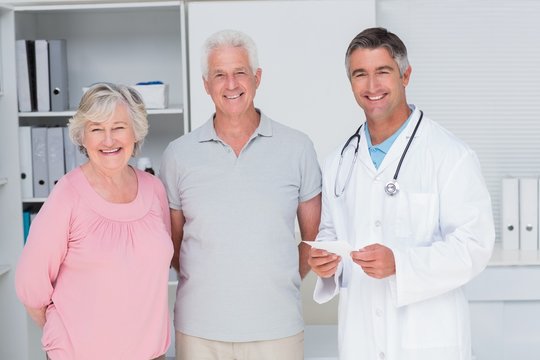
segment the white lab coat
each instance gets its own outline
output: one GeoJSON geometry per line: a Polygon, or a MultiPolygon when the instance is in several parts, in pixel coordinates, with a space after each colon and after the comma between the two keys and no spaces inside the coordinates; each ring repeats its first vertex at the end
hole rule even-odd
{"type": "MultiPolygon", "coordinates": [[[[393,176],[402,153],[419,117],[419,110],[415,109],[408,125],[395,141],[379,168],[375,169],[368,152],[364,129],[362,129],[357,162],[348,186],[341,198],[334,197],[334,186],[342,145],[327,160],[323,170],[323,207],[320,231],[317,240],[346,240],[357,250],[371,243],[381,243],[393,250],[396,264],[396,274],[381,280],[369,277],[349,258],[343,259],[335,276],[317,280],[314,296],[315,302],[324,303],[339,293],[339,347],[341,360],[469,360],[471,356],[468,305],[461,287],[484,269],[490,257],[495,237],[490,197],[485,185],[477,158],[470,148],[442,127],[425,116],[402,164],[398,179],[400,191],[394,198],[385,194],[384,186],[393,176]]],[[[345,177],[351,163],[344,163],[341,177],[345,177]]]]}

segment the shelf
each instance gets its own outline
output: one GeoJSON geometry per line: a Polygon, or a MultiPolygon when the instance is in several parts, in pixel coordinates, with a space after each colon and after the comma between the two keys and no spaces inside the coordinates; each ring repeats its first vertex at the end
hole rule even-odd
{"type": "MultiPolygon", "coordinates": [[[[76,110],[68,110],[70,111],[52,112],[54,111],[48,112],[20,112],[19,115],[20,118],[28,118],[51,117],[71,117],[75,114],[76,110]]],[[[147,111],[148,115],[175,114],[183,114],[183,107],[175,107],[160,109],[148,109],[147,111]]]]}
{"type": "Polygon", "coordinates": [[[16,6],[14,10],[32,12],[38,11],[39,12],[50,11],[64,11],[68,10],[77,11],[93,11],[97,10],[132,9],[136,8],[149,9],[154,9],[174,7],[178,7],[180,1],[163,1],[159,2],[140,2],[110,3],[66,4],[54,4],[32,5],[24,5],[16,6]]]}
{"type": "Polygon", "coordinates": [[[24,203],[43,203],[45,202],[47,198],[23,198],[22,201],[24,203]]]}
{"type": "Polygon", "coordinates": [[[496,242],[493,251],[492,256],[488,264],[488,267],[518,266],[540,266],[540,251],[536,250],[503,250],[500,242],[496,242]]]}
{"type": "Polygon", "coordinates": [[[0,276],[1,276],[5,274],[11,270],[10,266],[6,265],[0,265],[0,276]]]}

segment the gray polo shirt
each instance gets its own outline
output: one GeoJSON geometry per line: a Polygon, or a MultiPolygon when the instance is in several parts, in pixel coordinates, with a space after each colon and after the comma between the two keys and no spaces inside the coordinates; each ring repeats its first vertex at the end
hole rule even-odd
{"type": "Polygon", "coordinates": [[[202,126],[170,143],[164,153],[160,173],[168,193],[170,208],[182,210],[186,220],[180,254],[180,277],[175,308],[175,329],[186,334],[213,340],[239,342],[276,339],[293,335],[303,330],[297,243],[295,239],[295,220],[298,204],[312,198],[321,192],[321,173],[312,142],[305,134],[273,121],[261,113],[260,124],[237,158],[231,147],[219,139],[215,131],[212,118],[202,126]]]}

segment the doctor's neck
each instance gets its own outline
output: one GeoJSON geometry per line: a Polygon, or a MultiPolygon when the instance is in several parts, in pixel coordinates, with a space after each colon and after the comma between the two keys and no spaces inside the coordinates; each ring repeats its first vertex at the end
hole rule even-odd
{"type": "Polygon", "coordinates": [[[391,136],[404,124],[411,114],[411,109],[407,106],[398,109],[388,116],[384,117],[366,117],[371,141],[373,145],[377,145],[383,142],[391,136]]]}

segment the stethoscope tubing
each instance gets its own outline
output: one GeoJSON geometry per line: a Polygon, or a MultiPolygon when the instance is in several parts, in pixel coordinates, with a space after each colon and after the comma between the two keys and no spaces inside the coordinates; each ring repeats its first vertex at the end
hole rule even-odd
{"type": "MultiPolygon", "coordinates": [[[[346,142],[341,151],[334,186],[334,194],[337,199],[344,194],[352,175],[352,171],[356,162],[361,138],[360,131],[363,125],[363,123],[350,138],[346,142]],[[343,160],[343,154],[347,148],[354,139],[357,139],[357,143],[355,147],[353,159],[342,190],[339,193],[337,188],[339,175],[343,160]]],[[[385,185],[385,192],[390,196],[396,195],[399,191],[399,185],[397,181],[403,161],[414,138],[421,122],[423,118],[423,111],[420,110],[420,116],[401,156],[392,180],[385,185]]]]}

